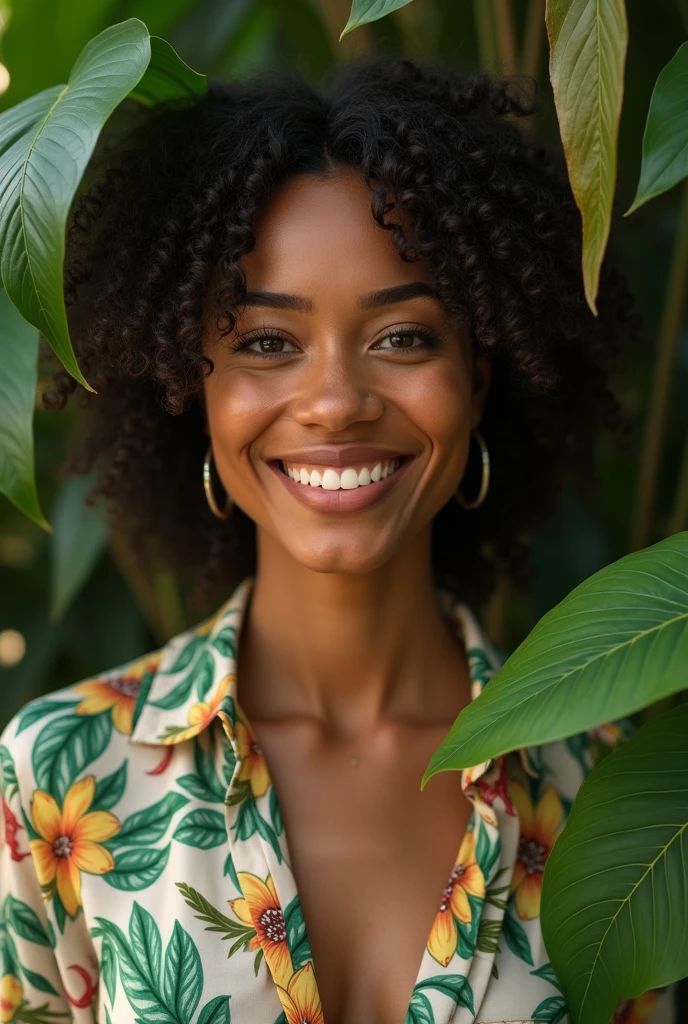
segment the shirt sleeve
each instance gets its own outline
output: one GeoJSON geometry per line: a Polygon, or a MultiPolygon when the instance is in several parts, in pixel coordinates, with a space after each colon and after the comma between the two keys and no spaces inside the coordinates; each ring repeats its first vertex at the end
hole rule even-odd
{"type": "Polygon", "coordinates": [[[25,743],[15,741],[18,719],[13,719],[0,737],[0,1020],[4,1024],[17,1020],[17,1014],[22,1011],[21,1019],[49,1020],[58,1024],[65,1024],[74,1020],[61,980],[55,953],[56,940],[54,928],[47,915],[31,846],[31,822],[22,803],[19,781],[22,775],[22,761],[28,752],[25,743]]]}

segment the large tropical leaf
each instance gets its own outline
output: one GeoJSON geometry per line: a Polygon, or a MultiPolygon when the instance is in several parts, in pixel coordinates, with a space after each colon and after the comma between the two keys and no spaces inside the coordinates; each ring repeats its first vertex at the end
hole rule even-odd
{"type": "Polygon", "coordinates": [[[550,75],[572,190],[581,213],[583,226],[583,281],[588,304],[595,314],[600,268],[608,240],[617,169],[617,139],[623,92],[623,81],[628,35],[624,0],[547,0],[546,17],[550,48],[550,75]]]}
{"type": "Polygon", "coordinates": [[[512,750],[557,740],[631,713],[688,686],[688,532],[683,532],[641,551],[632,553],[603,569],[575,588],[562,602],[545,615],[473,702],[461,712],[450,732],[432,758],[423,781],[442,770],[466,768],[512,750]]]}
{"type": "Polygon", "coordinates": [[[652,94],[643,140],[640,178],[636,196],[627,213],[631,213],[649,200],[666,191],[688,176],[688,41],[682,44],[673,58],[664,68],[659,75],[652,94]]]}
{"type": "Polygon", "coordinates": [[[95,483],[95,474],[70,477],[59,490],[53,512],[53,521],[51,583],[51,618],[54,622],[62,616],[87,580],[105,546],[107,538],[106,517],[106,507],[102,500],[91,506],[85,504],[85,496],[95,483]]]}
{"type": "Polygon", "coordinates": [[[67,84],[52,87],[0,114],[0,273],[7,294],[25,318],[45,336],[68,371],[84,386],[89,387],[78,367],[69,336],[63,296],[63,270],[66,222],[73,199],[102,128],[113,110],[129,94],[146,103],[198,96],[206,81],[189,70],[163,40],[152,43],[145,24],[134,18],[104,30],[87,44],[74,65],[67,84]]]}
{"type": "Polygon", "coordinates": [[[565,829],[557,841],[545,869],[541,913],[543,935],[547,950],[575,1024],[609,1024],[617,1002],[684,978],[688,971],[688,705],[683,705],[652,720],[633,739],[604,760],[582,785],[565,829]]]}
{"type": "Polygon", "coordinates": [[[7,297],[4,291],[0,290],[0,344],[2,351],[0,362],[0,492],[6,495],[22,513],[45,528],[47,524],[41,511],[35,481],[33,446],[33,417],[36,391],[39,332],[23,319],[7,297]]]}
{"type": "Polygon", "coordinates": [[[353,0],[349,19],[340,36],[340,41],[347,34],[360,26],[380,19],[394,11],[407,5],[412,0],[353,0]]]}

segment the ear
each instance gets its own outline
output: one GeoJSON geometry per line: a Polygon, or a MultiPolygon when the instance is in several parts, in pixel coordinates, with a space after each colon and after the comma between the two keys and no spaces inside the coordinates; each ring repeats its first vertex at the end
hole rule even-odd
{"type": "Polygon", "coordinates": [[[474,355],[473,368],[472,407],[471,412],[471,429],[476,429],[481,421],[487,396],[491,383],[493,366],[492,359],[485,353],[479,352],[474,355]]]}

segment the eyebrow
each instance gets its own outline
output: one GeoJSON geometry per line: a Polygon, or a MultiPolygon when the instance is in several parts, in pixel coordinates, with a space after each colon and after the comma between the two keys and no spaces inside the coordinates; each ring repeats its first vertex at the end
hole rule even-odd
{"type": "MultiPolygon", "coordinates": [[[[362,296],[359,303],[360,309],[370,309],[389,304],[397,303],[421,296],[437,297],[432,287],[423,282],[413,282],[408,284],[401,285],[379,290],[362,296]]],[[[285,309],[309,313],[313,312],[313,304],[311,300],[293,294],[265,291],[250,291],[246,293],[242,304],[248,306],[260,306],[278,309],[285,309]]]]}

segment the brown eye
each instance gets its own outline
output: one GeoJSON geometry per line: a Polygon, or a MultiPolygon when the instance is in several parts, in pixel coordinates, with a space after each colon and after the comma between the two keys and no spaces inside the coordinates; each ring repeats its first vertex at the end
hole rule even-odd
{"type": "Polygon", "coordinates": [[[409,348],[413,347],[413,339],[416,335],[410,332],[396,332],[388,336],[392,341],[392,346],[398,348],[409,348]],[[399,345],[397,340],[401,342],[399,345]]]}

